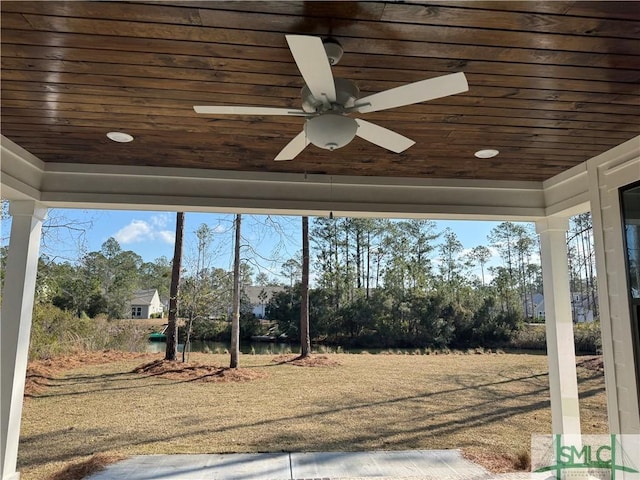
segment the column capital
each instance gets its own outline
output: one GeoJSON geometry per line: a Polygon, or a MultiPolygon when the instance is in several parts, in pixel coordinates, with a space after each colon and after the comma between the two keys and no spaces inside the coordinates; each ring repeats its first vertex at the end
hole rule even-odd
{"type": "Polygon", "coordinates": [[[47,213],[47,207],[43,204],[39,202],[31,200],[12,200],[9,205],[9,214],[14,217],[19,216],[26,216],[35,217],[39,220],[43,221],[46,217],[47,213]]]}
{"type": "Polygon", "coordinates": [[[560,231],[564,232],[568,231],[569,225],[569,218],[567,217],[553,216],[555,217],[546,217],[535,222],[536,228],[536,232],[539,234],[546,232],[555,231],[560,231]]]}

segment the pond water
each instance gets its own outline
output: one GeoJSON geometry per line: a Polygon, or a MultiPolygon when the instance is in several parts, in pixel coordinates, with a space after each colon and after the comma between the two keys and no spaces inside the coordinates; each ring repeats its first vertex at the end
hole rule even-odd
{"type": "MultiPolygon", "coordinates": [[[[286,343],[264,342],[251,342],[249,343],[241,343],[240,348],[241,353],[246,354],[279,354],[296,353],[300,350],[298,346],[286,343]]],[[[229,344],[224,342],[210,341],[193,341],[191,344],[191,352],[224,353],[229,350],[229,344]]],[[[166,349],[166,342],[148,342],[147,351],[153,353],[164,352],[166,349]]],[[[182,352],[184,345],[179,343],[177,351],[182,352]]]]}

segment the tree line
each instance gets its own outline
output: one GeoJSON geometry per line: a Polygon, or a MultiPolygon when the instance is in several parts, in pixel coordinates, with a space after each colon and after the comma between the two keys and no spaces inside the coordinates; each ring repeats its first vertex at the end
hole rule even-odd
{"type": "MultiPolygon", "coordinates": [[[[312,337],[316,340],[369,347],[460,347],[503,342],[520,326],[529,313],[524,297],[538,291],[541,285],[541,271],[536,253],[537,237],[529,225],[504,222],[495,227],[489,236],[489,245],[466,250],[452,229],[437,231],[435,222],[427,220],[400,220],[337,218],[314,218],[310,236],[315,256],[312,263],[316,276],[316,286],[310,293],[310,321],[312,337]],[[487,267],[494,255],[498,255],[502,262],[487,267]]],[[[296,338],[299,313],[297,286],[290,282],[285,292],[274,295],[268,306],[269,316],[277,321],[282,332],[296,338]]],[[[286,262],[291,279],[299,277],[293,259],[286,262]]]]}
{"type": "MultiPolygon", "coordinates": [[[[437,230],[437,224],[429,220],[402,220],[314,217],[309,222],[311,288],[308,307],[312,340],[372,346],[467,346],[503,341],[526,320],[535,320],[533,295],[542,291],[538,239],[531,224],[504,222],[492,229],[485,244],[466,250],[452,229],[437,230]]],[[[51,304],[79,315],[128,318],[127,304],[136,290],[156,288],[162,299],[168,299],[173,262],[164,257],[148,263],[133,251],[123,249],[114,238],[109,238],[98,251],[85,253],[76,261],[60,262],[43,255],[40,260],[37,283],[37,302],[51,304]]],[[[219,326],[233,316],[233,272],[210,265],[210,249],[217,240],[212,229],[203,223],[194,233],[198,241],[197,256],[187,260],[188,270],[183,267],[176,307],[176,316],[191,319],[193,337],[228,338],[229,328],[219,326]]],[[[271,279],[262,271],[254,272],[241,250],[238,269],[240,329],[242,337],[260,333],[262,327],[252,315],[243,287],[252,284],[279,284],[286,289],[269,300],[267,311],[279,332],[297,340],[300,325],[303,255],[281,261],[281,279],[271,279]]],[[[567,237],[571,287],[574,297],[597,313],[597,293],[590,214],[573,217],[567,237]]],[[[2,247],[0,258],[4,263],[7,249],[2,247]]]]}
{"type": "MultiPolygon", "coordinates": [[[[534,301],[542,291],[539,241],[531,224],[504,222],[492,229],[487,239],[487,246],[481,245],[467,251],[451,229],[437,232],[435,223],[428,220],[333,219],[315,218],[311,236],[315,253],[316,288],[311,291],[310,306],[312,336],[315,340],[367,347],[411,347],[456,348],[504,344],[527,321],[543,321],[534,301]]],[[[590,214],[582,214],[572,219],[567,237],[574,311],[581,302],[597,316],[597,298],[590,214]]],[[[271,300],[268,311],[283,332],[295,338],[299,311],[297,287],[290,281],[286,291],[278,294],[271,300]]],[[[298,276],[295,259],[284,263],[292,280],[298,276]]]]}

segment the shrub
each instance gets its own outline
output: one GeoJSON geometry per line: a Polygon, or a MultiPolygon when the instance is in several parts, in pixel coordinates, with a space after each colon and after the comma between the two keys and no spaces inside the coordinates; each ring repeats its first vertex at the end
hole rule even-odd
{"type": "MultiPolygon", "coordinates": [[[[597,320],[596,322],[582,323],[574,324],[574,340],[576,352],[596,354],[602,354],[602,349],[600,324],[597,320]]],[[[519,331],[511,340],[509,344],[512,348],[539,350],[546,350],[546,334],[545,325],[528,325],[519,331]]]]}
{"type": "Polygon", "coordinates": [[[191,328],[191,339],[206,340],[217,340],[226,335],[227,335],[231,325],[228,322],[219,320],[200,317],[196,317],[193,321],[191,328]]]}
{"type": "Polygon", "coordinates": [[[488,297],[484,301],[481,307],[473,316],[473,331],[472,342],[469,346],[490,346],[501,345],[513,338],[522,327],[523,323],[520,313],[514,312],[506,312],[497,309],[494,297],[488,297]]]}
{"type": "Polygon", "coordinates": [[[412,327],[409,331],[409,337],[405,341],[406,345],[411,345],[411,337],[415,337],[422,345],[438,348],[442,348],[448,346],[453,338],[455,328],[451,319],[458,315],[464,315],[457,306],[451,305],[447,305],[442,297],[438,295],[424,297],[418,296],[411,297],[406,316],[407,320],[412,327]]]}
{"type": "Polygon", "coordinates": [[[65,353],[71,353],[75,351],[84,350],[82,339],[88,336],[92,329],[91,320],[85,315],[79,318],[67,311],[62,310],[52,304],[37,304],[34,309],[32,320],[30,347],[30,358],[48,358],[65,353]]]}
{"type": "Polygon", "coordinates": [[[509,343],[510,347],[521,349],[540,350],[546,350],[546,334],[544,325],[527,325],[514,335],[509,343]]]}
{"type": "Polygon", "coordinates": [[[251,312],[242,312],[240,318],[240,329],[239,334],[241,339],[245,340],[249,340],[252,336],[265,334],[267,333],[266,329],[262,327],[259,319],[251,312]]]}
{"type": "Polygon", "coordinates": [[[31,332],[30,351],[30,359],[39,359],[50,358],[57,355],[75,353],[80,351],[112,349],[126,351],[145,351],[148,340],[148,333],[145,328],[126,321],[109,321],[102,317],[91,319],[86,315],[78,317],[51,304],[38,304],[34,309],[31,332]]]}
{"type": "Polygon", "coordinates": [[[94,320],[94,328],[93,335],[86,340],[88,340],[87,347],[92,350],[101,350],[108,349],[126,351],[132,352],[137,351],[145,351],[148,341],[148,333],[147,329],[141,326],[125,321],[94,320]]]}
{"type": "Polygon", "coordinates": [[[594,322],[574,324],[574,335],[576,351],[585,353],[602,354],[602,345],[600,325],[599,320],[594,322]]]}

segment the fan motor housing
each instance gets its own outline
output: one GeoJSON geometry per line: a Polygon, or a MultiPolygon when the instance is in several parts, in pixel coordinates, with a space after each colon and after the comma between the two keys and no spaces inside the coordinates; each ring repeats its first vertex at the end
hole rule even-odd
{"type": "MultiPolygon", "coordinates": [[[[340,78],[334,78],[334,82],[336,91],[336,101],[335,103],[343,108],[350,108],[354,106],[355,102],[359,97],[360,93],[359,89],[355,83],[349,80],[340,78]]],[[[324,105],[323,99],[316,99],[311,93],[308,87],[305,85],[302,89],[301,93],[302,101],[302,109],[307,112],[312,113],[321,111],[324,105]]]]}

